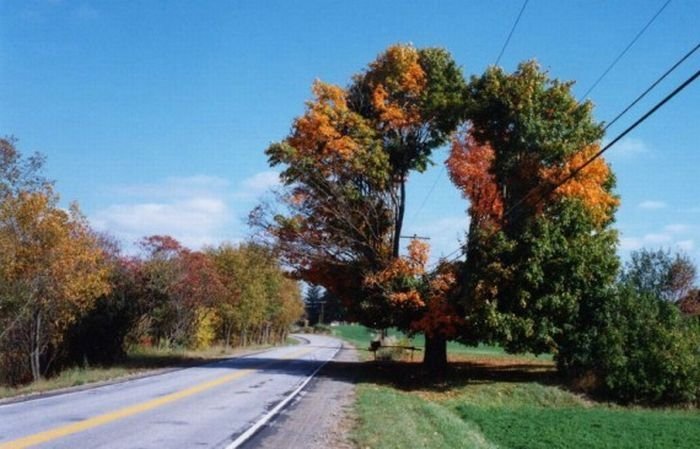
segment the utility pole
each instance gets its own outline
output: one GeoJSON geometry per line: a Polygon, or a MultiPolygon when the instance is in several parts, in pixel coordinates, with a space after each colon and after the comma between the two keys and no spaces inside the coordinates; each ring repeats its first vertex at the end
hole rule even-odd
{"type": "Polygon", "coordinates": [[[400,236],[399,238],[403,239],[422,240],[430,240],[430,237],[420,236],[419,236],[415,234],[412,236],[400,236]]]}

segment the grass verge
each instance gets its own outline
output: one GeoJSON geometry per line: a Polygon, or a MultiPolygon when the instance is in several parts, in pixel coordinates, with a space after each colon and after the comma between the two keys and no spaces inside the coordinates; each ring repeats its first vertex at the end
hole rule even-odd
{"type": "MultiPolygon", "coordinates": [[[[700,447],[700,410],[650,409],[598,403],[570,392],[559,381],[551,361],[505,354],[497,348],[490,348],[482,353],[476,353],[470,348],[455,350],[453,345],[449,350],[452,363],[448,374],[443,379],[435,379],[417,363],[399,362],[364,362],[357,367],[355,377],[358,382],[355,410],[357,422],[351,436],[359,448],[385,449],[394,448],[446,448],[577,449],[581,448],[660,449],[694,449],[700,447]]],[[[342,336],[359,348],[368,347],[371,332],[358,326],[336,329],[336,335],[342,336]]]]}

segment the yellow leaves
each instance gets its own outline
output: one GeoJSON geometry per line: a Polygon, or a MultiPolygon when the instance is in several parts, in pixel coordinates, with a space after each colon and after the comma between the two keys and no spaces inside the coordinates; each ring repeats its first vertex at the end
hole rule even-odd
{"type": "MultiPolygon", "coordinates": [[[[0,233],[3,251],[0,262],[0,279],[21,291],[22,299],[27,308],[46,317],[45,324],[49,327],[43,331],[48,339],[57,344],[62,338],[64,329],[95,302],[96,298],[107,293],[112,289],[108,281],[109,267],[95,237],[76,207],[67,212],[56,205],[57,199],[48,188],[45,192],[24,193],[4,198],[0,206],[0,233]]],[[[23,321],[20,325],[29,325],[23,321]]]]}
{"type": "Polygon", "coordinates": [[[430,279],[429,285],[431,290],[442,295],[449,291],[449,289],[453,287],[456,282],[456,278],[453,272],[449,272],[445,273],[441,273],[437,275],[431,280],[430,279]]]}
{"type": "Polygon", "coordinates": [[[426,80],[426,75],[419,62],[419,54],[415,47],[408,45],[392,45],[372,63],[370,65],[370,72],[377,78],[384,78],[383,84],[386,84],[389,90],[393,92],[402,92],[406,94],[417,95],[425,88],[426,80]]]}
{"type": "MultiPolygon", "coordinates": [[[[470,212],[472,219],[481,224],[499,225],[504,212],[504,202],[499,185],[493,172],[493,166],[497,162],[493,148],[487,144],[479,144],[472,135],[473,130],[463,130],[453,141],[451,153],[446,163],[453,182],[470,202],[470,212]]],[[[608,186],[611,176],[610,168],[603,158],[598,158],[575,176],[562,185],[554,192],[554,196],[580,199],[589,211],[595,222],[601,224],[607,221],[615,208],[619,203],[619,199],[610,192],[608,186]]],[[[525,185],[532,185],[543,190],[562,181],[599,151],[599,146],[594,143],[571,155],[563,164],[544,167],[541,161],[526,157],[520,158],[518,172],[525,185]]],[[[540,211],[544,208],[541,196],[530,195],[530,205],[540,211]]]]}
{"type": "Polygon", "coordinates": [[[464,325],[464,319],[459,315],[454,307],[443,297],[437,297],[428,303],[427,308],[421,318],[411,323],[411,329],[416,332],[422,332],[430,337],[439,336],[449,339],[456,337],[459,332],[459,328],[464,325]]]}
{"type": "MultiPolygon", "coordinates": [[[[614,208],[619,205],[619,199],[609,192],[605,187],[611,176],[610,168],[603,158],[599,157],[587,166],[573,178],[557,188],[555,195],[580,199],[590,212],[595,222],[601,224],[608,220],[614,208]]],[[[575,153],[560,167],[544,168],[540,170],[540,176],[545,180],[553,184],[563,181],[599,151],[599,145],[593,144],[575,153]]]]}

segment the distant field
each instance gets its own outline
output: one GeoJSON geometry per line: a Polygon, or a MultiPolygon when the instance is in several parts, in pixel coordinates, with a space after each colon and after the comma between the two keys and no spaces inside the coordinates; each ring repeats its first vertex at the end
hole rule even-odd
{"type": "MultiPolygon", "coordinates": [[[[334,335],[344,339],[352,343],[359,349],[365,349],[369,346],[369,342],[375,337],[377,331],[362,326],[352,325],[340,325],[332,327],[334,335]]],[[[510,358],[515,356],[506,353],[503,349],[497,346],[480,345],[478,346],[468,346],[455,342],[448,342],[448,356],[462,358],[465,356],[476,356],[485,355],[493,357],[503,357],[510,358]]],[[[410,345],[423,349],[425,347],[423,335],[418,335],[409,339],[401,332],[395,329],[388,329],[388,335],[394,337],[400,340],[405,338],[410,345]]],[[[524,354],[516,356],[520,358],[528,358],[540,360],[551,360],[551,355],[547,354],[540,355],[536,357],[531,354],[524,354]]]]}
{"type": "MultiPolygon", "coordinates": [[[[453,364],[446,379],[437,382],[421,370],[418,363],[365,363],[359,369],[358,397],[355,407],[357,422],[352,435],[358,447],[377,449],[422,448],[583,449],[695,449],[700,448],[700,410],[688,410],[629,408],[595,402],[570,392],[558,384],[551,361],[529,357],[511,356],[494,347],[471,348],[460,345],[450,345],[449,350],[453,364]]],[[[336,335],[346,339],[358,347],[368,347],[372,333],[361,326],[340,326],[334,328],[336,335]]]]}

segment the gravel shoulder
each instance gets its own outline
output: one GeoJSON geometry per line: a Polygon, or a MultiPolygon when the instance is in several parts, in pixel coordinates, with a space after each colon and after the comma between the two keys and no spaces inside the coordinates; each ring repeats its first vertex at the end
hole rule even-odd
{"type": "Polygon", "coordinates": [[[333,361],[329,362],[317,375],[300,395],[270,423],[242,447],[246,449],[258,448],[267,449],[351,449],[355,447],[349,439],[349,433],[353,425],[352,410],[355,398],[355,370],[347,366],[358,361],[356,349],[347,343],[343,343],[343,346],[333,361]]]}

